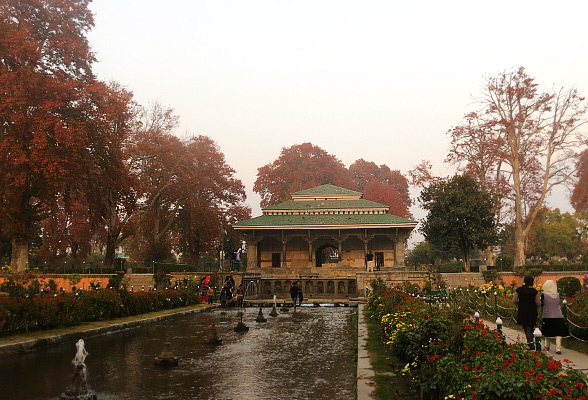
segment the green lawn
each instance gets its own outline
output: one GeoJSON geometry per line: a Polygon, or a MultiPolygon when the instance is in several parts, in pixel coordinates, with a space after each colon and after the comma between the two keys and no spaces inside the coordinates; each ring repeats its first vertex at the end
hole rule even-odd
{"type": "Polygon", "coordinates": [[[420,395],[417,389],[411,386],[409,382],[403,377],[401,371],[404,366],[389,350],[383,342],[381,336],[379,325],[372,321],[368,312],[366,311],[365,315],[368,332],[368,339],[366,347],[370,357],[371,364],[375,374],[375,389],[374,394],[376,399],[383,400],[394,400],[398,399],[407,400],[420,400],[420,395]]]}

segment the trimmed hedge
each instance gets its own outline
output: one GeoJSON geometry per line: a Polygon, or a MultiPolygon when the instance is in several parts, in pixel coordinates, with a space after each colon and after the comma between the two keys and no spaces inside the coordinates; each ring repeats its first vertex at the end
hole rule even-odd
{"type": "Polygon", "coordinates": [[[177,308],[199,303],[199,295],[193,291],[187,290],[163,290],[144,292],[129,292],[124,290],[106,289],[98,291],[80,291],[76,293],[44,294],[31,297],[10,297],[0,299],[0,336],[6,336],[38,330],[45,330],[78,325],[83,322],[87,322],[113,319],[131,315],[136,315],[164,309],[177,308]]]}
{"type": "Polygon", "coordinates": [[[558,290],[563,296],[568,297],[573,297],[577,293],[581,291],[582,287],[581,283],[579,279],[575,277],[562,277],[557,281],[558,290]]]}
{"type": "Polygon", "coordinates": [[[462,262],[456,261],[458,262],[454,262],[441,264],[437,266],[438,272],[439,273],[459,273],[464,271],[464,266],[462,262]]]}

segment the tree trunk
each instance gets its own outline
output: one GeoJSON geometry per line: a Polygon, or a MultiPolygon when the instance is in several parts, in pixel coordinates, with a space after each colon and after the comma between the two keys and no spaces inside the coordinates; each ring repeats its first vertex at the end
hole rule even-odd
{"type": "Polygon", "coordinates": [[[463,259],[464,261],[464,266],[465,272],[471,272],[470,256],[470,252],[468,248],[462,248],[463,259]]]}
{"type": "Polygon", "coordinates": [[[109,230],[106,239],[106,245],[104,263],[104,268],[109,268],[113,267],[114,263],[115,254],[118,235],[113,235],[109,230]]]}
{"type": "Polygon", "coordinates": [[[515,253],[514,266],[524,266],[526,261],[525,252],[524,237],[522,233],[522,228],[520,234],[518,227],[515,231],[515,253]]]}
{"type": "Polygon", "coordinates": [[[11,264],[11,269],[19,273],[23,273],[28,266],[29,257],[28,259],[28,252],[29,248],[28,239],[17,238],[13,238],[12,241],[11,264]]]}

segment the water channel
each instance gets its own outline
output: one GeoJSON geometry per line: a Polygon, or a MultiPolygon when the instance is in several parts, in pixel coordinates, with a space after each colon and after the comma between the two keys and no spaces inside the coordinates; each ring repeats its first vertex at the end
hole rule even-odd
{"type": "MultiPolygon", "coordinates": [[[[255,323],[259,308],[245,308],[243,322],[250,328],[248,332],[238,333],[233,331],[239,320],[236,309],[230,307],[223,316],[220,309],[193,314],[110,334],[85,339],[85,347],[89,354],[85,361],[88,371],[88,384],[101,400],[174,399],[224,400],[283,399],[354,399],[356,391],[356,367],[355,352],[357,340],[356,325],[357,309],[348,307],[303,307],[302,311],[281,313],[275,319],[269,316],[269,308],[263,308],[267,323],[255,323]],[[171,351],[180,360],[177,367],[165,368],[155,365],[154,360],[162,350],[166,338],[171,344],[171,351]],[[223,343],[216,346],[205,343],[214,328],[223,343]]],[[[71,362],[75,354],[74,343],[52,346],[30,354],[10,356],[0,359],[0,399],[38,400],[57,399],[71,381],[74,369],[71,362]]]]}

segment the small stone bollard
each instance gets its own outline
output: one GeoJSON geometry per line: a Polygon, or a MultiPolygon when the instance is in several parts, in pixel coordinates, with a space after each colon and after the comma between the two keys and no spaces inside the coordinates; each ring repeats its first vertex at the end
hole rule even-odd
{"type": "Polygon", "coordinates": [[[259,311],[256,321],[256,322],[260,323],[261,322],[267,322],[267,320],[264,316],[262,311],[262,307],[260,304],[259,311]]]}

